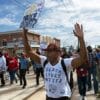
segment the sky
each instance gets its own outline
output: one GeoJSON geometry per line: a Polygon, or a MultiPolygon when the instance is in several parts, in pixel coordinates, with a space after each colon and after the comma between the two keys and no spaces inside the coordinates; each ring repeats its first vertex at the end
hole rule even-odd
{"type": "Polygon", "coordinates": [[[99,0],[0,0],[0,32],[15,30],[19,29],[20,24],[22,21],[23,17],[25,14],[26,9],[31,6],[31,4],[35,3],[37,4],[41,2],[42,1],[44,1],[44,6],[41,11],[37,22],[34,27],[30,29],[41,34],[42,35],[47,35],[61,39],[61,45],[63,46],[67,46],[72,45],[77,46],[77,39],[73,34],[74,24],[77,22],[83,25],[84,33],[84,34],[86,45],[90,45],[94,46],[96,45],[100,45],[100,5],[99,0]]]}

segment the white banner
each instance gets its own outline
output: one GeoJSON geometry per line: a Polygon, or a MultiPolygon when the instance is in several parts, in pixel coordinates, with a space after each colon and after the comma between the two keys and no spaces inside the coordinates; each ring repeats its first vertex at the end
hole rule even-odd
{"type": "Polygon", "coordinates": [[[20,25],[20,28],[24,28],[22,27],[29,28],[33,28],[35,24],[36,24],[39,17],[39,15],[41,11],[44,6],[44,2],[42,2],[38,4],[35,3],[31,5],[28,9],[26,9],[23,19],[20,25]]]}

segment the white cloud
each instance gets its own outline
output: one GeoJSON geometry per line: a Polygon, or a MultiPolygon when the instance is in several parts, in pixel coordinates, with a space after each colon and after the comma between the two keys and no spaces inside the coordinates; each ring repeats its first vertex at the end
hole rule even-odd
{"type": "Polygon", "coordinates": [[[1,20],[0,18],[0,25],[9,25],[7,26],[11,25],[10,26],[14,25],[18,25],[18,23],[14,22],[10,19],[6,18],[2,18],[1,20]]]}
{"type": "MultiPolygon", "coordinates": [[[[91,44],[100,43],[100,40],[96,38],[100,38],[100,5],[99,0],[45,0],[45,6],[42,13],[41,14],[39,18],[38,22],[35,26],[34,29],[41,34],[48,34],[53,36],[54,37],[60,38],[62,42],[62,45],[65,41],[65,45],[73,44],[76,45],[77,43],[77,39],[71,34],[75,23],[78,22],[83,25],[85,33],[85,38],[87,42],[91,44]]],[[[2,19],[0,19],[0,25],[14,25],[18,26],[17,19],[17,17],[15,16],[22,14],[23,16],[22,12],[24,13],[23,9],[18,10],[15,6],[11,6],[11,8],[8,4],[5,9],[10,12],[7,16],[2,19]]],[[[41,0],[37,0],[35,1],[39,1],[41,0]]],[[[27,3],[23,4],[26,5],[27,3]]],[[[0,11],[1,13],[1,9],[0,11]]]]}
{"type": "Polygon", "coordinates": [[[76,45],[77,43],[77,39],[71,34],[70,34],[72,31],[75,23],[78,22],[81,24],[83,24],[85,33],[85,38],[88,43],[92,43],[93,44],[98,43],[94,41],[96,41],[100,41],[99,39],[96,40],[96,37],[100,37],[100,19],[100,10],[99,12],[100,7],[100,3],[98,3],[98,0],[70,0],[73,2],[69,2],[69,0],[62,0],[65,2],[61,2],[61,0],[45,0],[45,13],[42,14],[44,15],[41,15],[36,26],[37,27],[38,27],[40,33],[55,35],[53,36],[60,38],[62,42],[62,45],[69,45],[73,44],[76,45]],[[57,27],[60,26],[62,27],[57,27]],[[93,40],[94,42],[91,41],[93,40]]]}
{"type": "Polygon", "coordinates": [[[76,6],[76,7],[81,8],[86,8],[84,9],[89,8],[100,8],[100,5],[99,0],[73,0],[73,1],[76,6]]]}
{"type": "Polygon", "coordinates": [[[59,4],[55,1],[49,0],[45,0],[45,6],[46,8],[50,8],[58,5],[59,4]]]}

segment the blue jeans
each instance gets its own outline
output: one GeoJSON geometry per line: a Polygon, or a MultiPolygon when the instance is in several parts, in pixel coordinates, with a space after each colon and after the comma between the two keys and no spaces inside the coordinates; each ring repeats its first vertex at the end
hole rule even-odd
{"type": "Polygon", "coordinates": [[[98,91],[98,82],[96,77],[97,75],[96,66],[95,66],[88,68],[88,74],[89,72],[87,80],[88,88],[90,88],[91,90],[92,86],[91,79],[91,74],[93,78],[93,83],[94,91],[95,95],[98,91]]]}
{"type": "Polygon", "coordinates": [[[12,84],[15,79],[15,75],[16,71],[9,71],[10,77],[10,83],[12,84]]]}
{"type": "Polygon", "coordinates": [[[79,94],[82,96],[86,96],[86,90],[87,80],[87,76],[83,76],[85,77],[77,77],[78,85],[79,94]]]}

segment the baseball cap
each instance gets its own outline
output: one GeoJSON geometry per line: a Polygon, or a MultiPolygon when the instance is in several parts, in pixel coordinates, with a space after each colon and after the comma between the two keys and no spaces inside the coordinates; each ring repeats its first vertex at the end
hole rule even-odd
{"type": "Polygon", "coordinates": [[[50,43],[47,47],[47,48],[43,50],[45,51],[61,51],[60,47],[58,46],[54,43],[50,43]]]}

